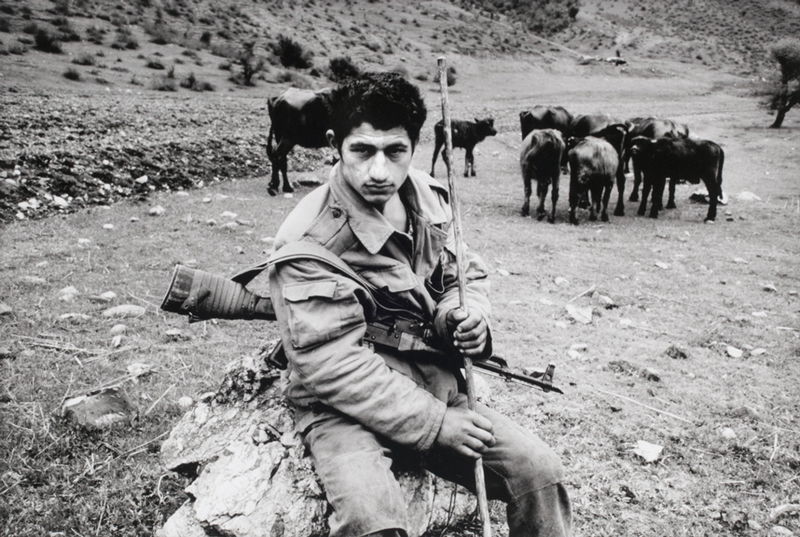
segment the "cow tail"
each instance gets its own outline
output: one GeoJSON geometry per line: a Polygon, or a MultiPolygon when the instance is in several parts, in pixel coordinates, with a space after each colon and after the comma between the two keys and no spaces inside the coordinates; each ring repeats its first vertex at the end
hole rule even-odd
{"type": "Polygon", "coordinates": [[[269,130],[266,150],[268,158],[272,161],[273,153],[274,153],[272,145],[273,139],[273,126],[271,121],[269,130]]]}
{"type": "Polygon", "coordinates": [[[266,149],[268,158],[272,161],[273,156],[274,152],[272,144],[273,140],[274,128],[273,109],[275,97],[272,97],[267,100],[268,114],[270,118],[270,124],[266,149]]]}

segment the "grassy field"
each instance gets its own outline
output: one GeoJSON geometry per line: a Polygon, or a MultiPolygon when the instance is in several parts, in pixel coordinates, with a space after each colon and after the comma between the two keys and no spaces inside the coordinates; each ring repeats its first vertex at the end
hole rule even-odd
{"type": "MultiPolygon", "coordinates": [[[[800,251],[796,242],[800,224],[800,121],[790,112],[784,129],[772,130],[746,79],[691,62],[636,57],[624,71],[604,64],[582,66],[557,50],[541,49],[516,56],[449,53],[458,66],[458,83],[450,90],[454,118],[494,116],[500,134],[478,145],[475,178],[461,180],[466,240],[492,267],[496,351],[518,368],[556,364],[556,380],[566,395],[547,395],[489,378],[492,405],[539,433],[562,455],[575,508],[576,535],[799,535],[798,513],[770,516],[778,506],[800,503],[800,366],[800,251]],[[523,192],[518,166],[518,113],[534,104],[561,104],[574,113],[606,112],[623,117],[654,115],[685,121],[695,135],[717,141],[726,151],[723,187],[730,201],[714,225],[702,225],[706,207],[687,200],[694,187],[678,186],[676,210],[664,211],[658,220],[636,217],[633,204],[607,224],[590,223],[583,212],[580,227],[567,225],[567,178],[563,179],[556,225],[519,216],[523,192]],[[659,459],[648,464],[632,451],[640,440],[664,447],[659,459]],[[591,324],[575,323],[564,309],[567,304],[593,308],[591,324]],[[590,290],[611,298],[616,307],[606,309],[590,290]],[[739,199],[745,191],[758,195],[757,201],[739,199]]],[[[212,79],[219,58],[202,49],[203,78],[217,84],[217,92],[161,92],[128,83],[150,71],[137,56],[182,58],[181,48],[144,43],[139,52],[120,52],[125,72],[97,67],[109,84],[63,80],[64,57],[37,52],[0,57],[0,87],[5,111],[0,116],[0,164],[8,177],[7,160],[29,155],[21,169],[32,177],[56,170],[64,177],[93,177],[132,191],[106,194],[77,209],[46,211],[53,216],[7,222],[0,230],[0,304],[0,360],[0,535],[18,537],[49,535],[150,535],[185,499],[186,480],[160,467],[158,445],[184,411],[179,402],[217,388],[225,365],[277,334],[272,324],[223,321],[191,324],[157,309],[176,262],[227,275],[266,256],[279,222],[309,189],[301,187],[293,198],[266,196],[265,98],[291,83],[262,81],[249,90],[227,84],[227,72],[212,79]],[[112,384],[120,384],[138,413],[131,425],[95,433],[73,428],[57,415],[64,399],[112,384]],[[144,316],[115,321],[101,316],[105,308],[123,303],[145,306],[144,316]],[[72,285],[79,293],[70,300],[60,300],[60,291],[72,285]],[[131,181],[147,172],[156,190],[131,181]],[[137,364],[153,366],[150,375],[135,376],[137,364]],[[107,304],[95,298],[108,290],[117,296],[107,304]],[[121,322],[127,327],[117,340],[110,328],[121,322]],[[185,177],[185,190],[168,181],[185,177]],[[75,160],[73,175],[61,168],[75,160]]],[[[387,58],[408,62],[411,75],[433,72],[437,50],[428,35],[419,47],[387,58]]],[[[289,171],[294,180],[326,177],[325,154],[305,151],[289,171]]],[[[413,6],[421,28],[433,29],[450,5],[434,2],[413,6]]],[[[438,118],[438,93],[432,81],[418,80],[429,106],[430,125],[438,118]]],[[[432,130],[427,125],[414,163],[429,170],[432,130]]],[[[497,535],[506,535],[499,509],[494,510],[497,535]]],[[[580,22],[600,8],[590,3],[577,18],[580,22]]],[[[400,13],[385,24],[401,28],[400,13]]],[[[456,152],[456,172],[462,172],[462,153],[456,152]]],[[[312,86],[328,83],[306,74],[312,86]]],[[[607,5],[594,21],[614,10],[607,5]]]]}

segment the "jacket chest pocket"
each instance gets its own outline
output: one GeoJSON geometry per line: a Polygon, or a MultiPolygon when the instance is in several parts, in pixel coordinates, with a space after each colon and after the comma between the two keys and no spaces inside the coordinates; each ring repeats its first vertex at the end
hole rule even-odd
{"type": "Polygon", "coordinates": [[[343,292],[334,279],[285,285],[282,290],[288,311],[288,318],[292,344],[295,349],[311,348],[335,339],[364,322],[365,318],[363,307],[354,294],[343,292]]]}
{"type": "Polygon", "coordinates": [[[385,289],[393,293],[400,293],[414,289],[418,286],[419,281],[412,269],[407,265],[401,264],[377,269],[371,269],[360,272],[360,275],[378,289],[385,289]]]}

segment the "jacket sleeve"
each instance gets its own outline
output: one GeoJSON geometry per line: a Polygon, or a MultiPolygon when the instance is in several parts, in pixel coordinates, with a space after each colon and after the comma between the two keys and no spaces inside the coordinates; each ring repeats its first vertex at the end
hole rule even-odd
{"type": "Polygon", "coordinates": [[[295,260],[274,266],[270,272],[270,290],[291,372],[305,388],[321,402],[354,419],[369,429],[399,443],[421,451],[429,449],[437,437],[447,405],[416,384],[412,379],[390,369],[379,355],[361,343],[366,327],[365,307],[369,308],[370,299],[364,290],[355,282],[311,260],[295,260]]]}
{"type": "MultiPolygon", "coordinates": [[[[469,250],[465,244],[464,249],[464,265],[466,285],[465,299],[467,308],[471,310],[477,310],[482,314],[489,330],[486,346],[482,358],[490,357],[492,352],[491,327],[490,323],[491,305],[489,300],[490,284],[488,277],[488,269],[479,255],[469,250]]],[[[434,319],[434,327],[441,340],[449,343],[453,340],[446,325],[446,316],[449,311],[459,307],[459,298],[457,268],[455,249],[454,225],[450,225],[446,246],[441,252],[440,259],[443,275],[443,283],[444,291],[436,307],[434,319]]],[[[447,212],[451,213],[448,205],[447,212]]]]}

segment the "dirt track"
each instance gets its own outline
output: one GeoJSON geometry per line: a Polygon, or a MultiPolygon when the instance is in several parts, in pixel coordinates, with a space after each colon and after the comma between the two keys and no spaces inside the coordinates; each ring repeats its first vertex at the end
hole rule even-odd
{"type": "MultiPolygon", "coordinates": [[[[746,535],[766,534],[770,508],[800,500],[800,428],[798,312],[800,201],[800,128],[794,115],[779,132],[762,128],[770,120],[750,97],[739,96],[732,77],[704,74],[679,64],[661,64],[626,75],[601,68],[584,77],[571,68],[556,74],[519,62],[466,63],[452,96],[455,117],[494,115],[502,132],[479,146],[477,178],[461,180],[467,241],[494,269],[495,349],[517,367],[540,367],[552,361],[566,396],[545,395],[492,380],[494,405],[543,435],[565,459],[579,535],[718,535],[736,531],[746,535]],[[731,201],[713,226],[701,223],[707,207],[686,200],[695,187],[678,186],[677,210],[665,211],[658,220],[636,217],[634,204],[608,224],[589,223],[584,212],[577,228],[566,223],[568,181],[563,180],[556,225],[520,217],[522,187],[518,167],[518,111],[537,103],[561,104],[576,113],[603,111],[626,117],[651,114],[686,121],[695,134],[720,142],[727,154],[723,186],[731,201]],[[658,462],[645,465],[630,449],[641,439],[665,447],[658,462]],[[592,324],[571,322],[564,305],[594,306],[592,324]],[[590,297],[573,298],[592,286],[618,306],[607,310],[590,297]],[[671,344],[686,352],[687,359],[673,359],[664,354],[671,344]],[[762,201],[737,201],[741,191],[753,191],[762,201]],[[739,359],[728,355],[728,345],[744,351],[739,359]],[[587,349],[568,353],[573,344],[584,344],[587,349]]],[[[227,356],[248,352],[275,327],[230,323],[185,326],[182,319],[160,316],[155,309],[174,262],[194,260],[197,266],[222,274],[263,257],[268,238],[305,189],[293,199],[266,197],[264,178],[225,183],[179,195],[156,194],[146,205],[127,202],[40,221],[13,223],[3,230],[0,296],[15,312],[2,320],[3,342],[21,353],[15,361],[4,361],[3,387],[19,405],[10,415],[23,426],[31,426],[25,402],[52,411],[65,391],[76,392],[125,373],[126,364],[143,360],[160,366],[159,374],[128,389],[144,410],[173,384],[161,407],[141,421],[134,438],[112,437],[113,442],[134,445],[167,430],[177,411],[176,400],[214,387],[227,356]],[[148,315],[129,321],[128,351],[89,361],[31,346],[30,336],[84,348],[106,348],[112,323],[98,317],[103,308],[80,297],[72,304],[58,301],[56,291],[72,284],[86,296],[113,289],[123,302],[147,304],[148,315]],[[192,339],[178,343],[165,340],[165,328],[178,326],[192,339]],[[92,318],[73,325],[57,320],[63,312],[84,312],[92,318]],[[223,230],[223,211],[234,211],[245,224],[223,230]],[[167,209],[163,217],[147,217],[147,208],[158,203],[167,209]],[[44,277],[47,283],[32,286],[21,281],[26,274],[44,277]]],[[[431,146],[426,140],[414,159],[419,168],[429,170],[431,146]]],[[[799,533],[798,516],[787,516],[775,522],[799,533]]],[[[438,94],[429,91],[430,119],[438,118],[438,94]]],[[[135,464],[145,468],[157,465],[155,454],[144,454],[135,464]]],[[[98,473],[91,483],[114,488],[109,474],[98,473]]],[[[57,520],[44,520],[39,527],[58,529],[57,520]]],[[[462,153],[456,153],[456,171],[463,171],[462,153]]],[[[87,488],[77,496],[98,493],[87,488]]]]}

